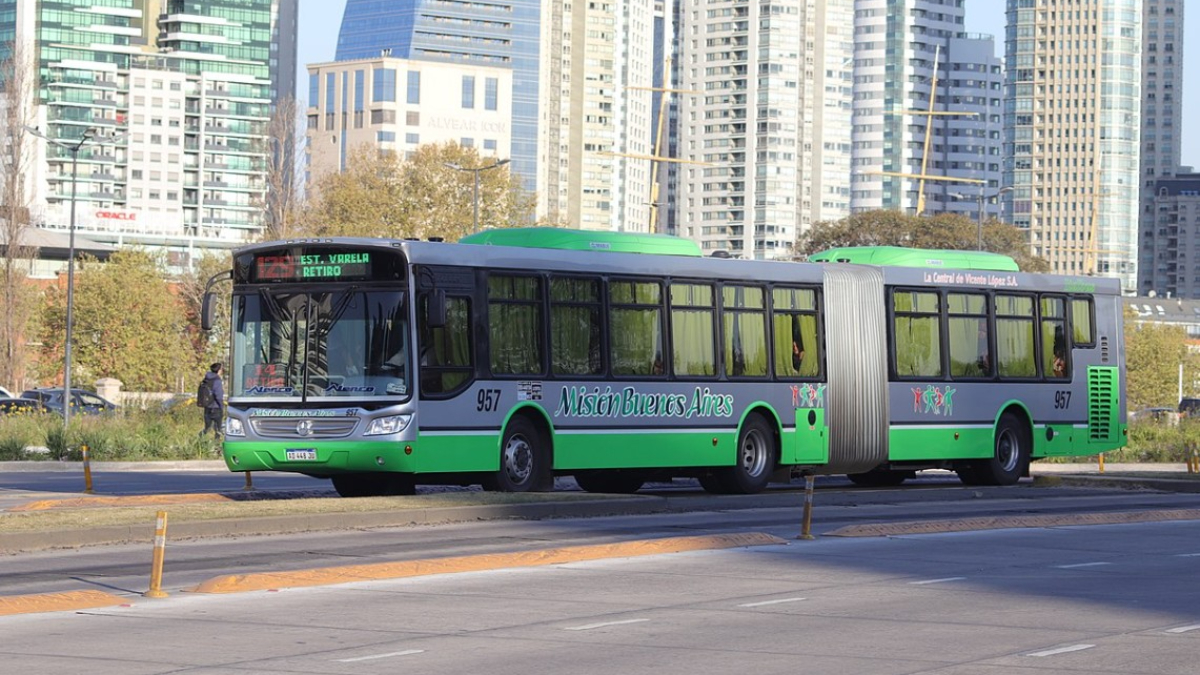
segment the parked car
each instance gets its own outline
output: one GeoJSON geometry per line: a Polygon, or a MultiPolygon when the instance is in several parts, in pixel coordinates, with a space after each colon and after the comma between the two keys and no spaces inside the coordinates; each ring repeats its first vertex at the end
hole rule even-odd
{"type": "Polygon", "coordinates": [[[0,398],[0,416],[19,414],[37,414],[51,412],[40,400],[31,398],[24,398],[10,397],[8,398],[0,398]]]}
{"type": "MultiPolygon", "coordinates": [[[[89,391],[72,388],[71,393],[71,414],[98,414],[111,413],[119,409],[118,406],[89,391]]],[[[63,412],[63,388],[41,388],[24,391],[20,397],[38,400],[46,407],[59,413],[63,412]]]]}
{"type": "Polygon", "coordinates": [[[1153,407],[1131,412],[1129,415],[1129,422],[1144,421],[1152,421],[1171,425],[1178,424],[1181,414],[1173,409],[1166,407],[1153,407]]]}
{"type": "Polygon", "coordinates": [[[1200,413],[1200,398],[1182,398],[1178,406],[1178,411],[1181,416],[1193,416],[1200,413]]]}
{"type": "Polygon", "coordinates": [[[3,387],[0,387],[0,399],[5,398],[15,398],[13,394],[8,390],[3,387]]]}

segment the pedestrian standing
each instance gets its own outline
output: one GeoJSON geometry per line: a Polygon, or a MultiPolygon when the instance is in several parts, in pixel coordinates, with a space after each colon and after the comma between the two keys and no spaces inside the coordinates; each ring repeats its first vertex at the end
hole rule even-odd
{"type": "Polygon", "coordinates": [[[204,413],[205,426],[199,435],[203,438],[212,428],[215,438],[221,438],[224,412],[224,389],[221,375],[222,363],[213,363],[203,379],[198,389],[197,400],[197,405],[203,409],[204,413]]]}

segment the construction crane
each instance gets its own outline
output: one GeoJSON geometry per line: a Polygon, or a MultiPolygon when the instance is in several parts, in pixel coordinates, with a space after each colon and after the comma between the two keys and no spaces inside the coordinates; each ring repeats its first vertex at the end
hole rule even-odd
{"type": "Polygon", "coordinates": [[[935,111],[936,95],[938,80],[937,74],[940,51],[940,45],[936,45],[930,89],[928,110],[901,110],[898,114],[925,116],[925,133],[920,174],[915,174],[902,172],[872,171],[864,172],[873,175],[881,175],[919,179],[916,215],[923,215],[925,208],[925,184],[926,180],[973,184],[986,184],[986,180],[953,177],[942,175],[929,174],[927,168],[932,136],[933,118],[939,116],[974,116],[979,113],[969,112],[935,111]]]}
{"type": "MultiPolygon", "coordinates": [[[[650,178],[651,188],[649,205],[651,209],[649,231],[655,234],[657,226],[659,187],[658,171],[660,163],[664,162],[710,166],[711,163],[667,157],[662,156],[662,147],[664,140],[665,121],[668,103],[668,94],[688,94],[697,95],[703,92],[693,90],[675,89],[667,87],[652,87],[630,86],[629,89],[663,93],[660,103],[654,150],[653,155],[601,151],[601,155],[647,160],[651,162],[650,178]]],[[[667,58],[663,73],[664,80],[669,79],[672,59],[667,58]]]]}

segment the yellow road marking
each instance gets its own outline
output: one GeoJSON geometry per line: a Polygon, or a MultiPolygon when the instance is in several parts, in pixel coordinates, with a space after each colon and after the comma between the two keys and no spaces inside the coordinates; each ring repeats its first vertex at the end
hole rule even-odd
{"type": "Polygon", "coordinates": [[[786,540],[763,533],[733,534],[679,537],[509,553],[475,555],[321,568],[286,572],[227,575],[209,579],[191,590],[198,593],[229,593],[324,585],[509,568],[540,566],[603,559],[642,556],[700,550],[711,550],[753,546],[786,544],[786,540]]]}
{"type": "Polygon", "coordinates": [[[93,590],[0,597],[0,616],[17,614],[80,610],[118,605],[124,602],[122,598],[109,593],[93,590]]]}

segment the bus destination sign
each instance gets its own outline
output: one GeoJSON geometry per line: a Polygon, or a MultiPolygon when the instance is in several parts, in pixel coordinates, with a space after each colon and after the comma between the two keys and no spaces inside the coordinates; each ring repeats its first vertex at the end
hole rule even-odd
{"type": "Polygon", "coordinates": [[[370,279],[372,274],[372,258],[370,252],[318,252],[300,254],[265,254],[254,257],[254,278],[259,281],[330,281],[370,279]]]}

